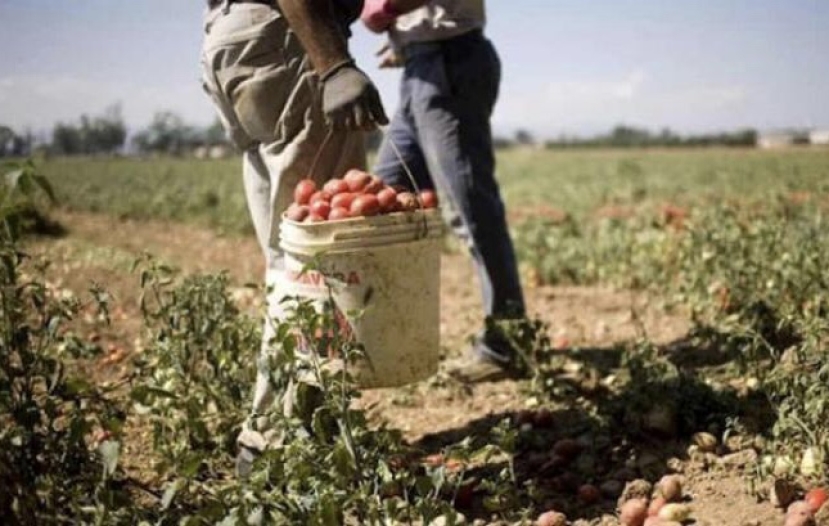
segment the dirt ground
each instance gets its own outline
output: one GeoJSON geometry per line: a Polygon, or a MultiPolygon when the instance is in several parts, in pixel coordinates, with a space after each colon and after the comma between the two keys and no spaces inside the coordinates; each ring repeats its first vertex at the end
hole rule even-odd
{"type": "MultiPolygon", "coordinates": [[[[173,223],[123,221],[100,215],[58,212],[52,216],[68,230],[66,236],[33,240],[27,247],[30,253],[43,255],[52,262],[47,276],[53,286],[81,295],[95,281],[113,294],[113,325],[96,336],[108,351],[95,373],[99,379],[114,379],[126,373],[126,358],[141,343],[138,304],[138,277],[129,271],[134,259],[146,251],[188,273],[227,271],[237,287],[238,298],[243,307],[257,310],[262,302],[244,283],[258,283],[263,271],[261,252],[252,236],[245,238],[221,237],[209,230],[173,223]]],[[[529,312],[549,324],[552,344],[564,354],[573,348],[594,349],[600,353],[645,331],[650,339],[662,345],[679,340],[688,332],[688,321],[680,314],[671,314],[657,301],[639,293],[594,287],[541,287],[526,288],[529,312]]],[[[366,392],[361,401],[376,421],[384,421],[401,430],[409,441],[427,441],[474,431],[476,423],[489,422],[495,417],[526,408],[528,397],[525,384],[507,380],[464,387],[440,375],[410,388],[366,392]]],[[[783,515],[769,504],[750,495],[738,459],[721,459],[707,467],[682,458],[669,464],[673,470],[683,472],[697,525],[741,526],[782,524],[783,515]]],[[[442,264],[441,333],[445,356],[460,354],[469,336],[480,326],[481,307],[471,266],[464,254],[446,253],[442,264]]],[[[580,517],[571,515],[571,520],[586,519],[576,524],[604,524],[599,513],[580,517]]],[[[552,407],[565,414],[568,407],[552,407]]],[[[566,418],[555,423],[566,426],[566,418]]],[[[675,444],[680,449],[688,444],[675,444]]]]}

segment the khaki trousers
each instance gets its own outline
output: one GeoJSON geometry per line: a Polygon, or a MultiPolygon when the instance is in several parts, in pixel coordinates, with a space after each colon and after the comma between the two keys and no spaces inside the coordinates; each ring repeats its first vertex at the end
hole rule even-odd
{"type": "MultiPolygon", "coordinates": [[[[293,188],[299,180],[309,177],[321,184],[330,178],[342,176],[349,168],[364,168],[366,163],[362,132],[330,132],[322,113],[320,86],[301,44],[279,11],[273,7],[252,3],[235,3],[205,11],[204,36],[201,60],[203,83],[231,140],[243,153],[243,177],[247,202],[257,237],[266,259],[266,283],[272,285],[280,279],[283,268],[283,254],[279,246],[279,227],[281,215],[292,201],[293,188]]],[[[259,416],[269,411],[275,399],[268,369],[268,357],[278,351],[270,343],[274,335],[272,320],[282,315],[277,299],[269,295],[251,417],[240,437],[240,443],[259,449],[265,446],[262,432],[268,427],[259,416]]]]}

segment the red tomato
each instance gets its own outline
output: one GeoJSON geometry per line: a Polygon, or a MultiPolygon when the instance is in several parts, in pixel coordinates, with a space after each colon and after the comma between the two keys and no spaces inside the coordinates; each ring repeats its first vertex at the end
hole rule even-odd
{"type": "Polygon", "coordinates": [[[596,487],[590,484],[585,484],[580,486],[578,490],[578,498],[583,504],[590,505],[594,504],[601,500],[601,494],[600,490],[596,487]]]}
{"type": "Polygon", "coordinates": [[[397,206],[397,192],[393,189],[388,187],[383,189],[377,193],[377,197],[381,207],[384,212],[391,212],[396,210],[397,206]]]}
{"type": "Polygon", "coordinates": [[[636,498],[626,501],[620,508],[620,521],[623,526],[642,526],[646,519],[648,503],[645,499],[636,498]]]}
{"type": "Polygon", "coordinates": [[[565,438],[557,441],[552,447],[552,451],[553,453],[570,460],[575,459],[581,452],[583,448],[579,442],[573,439],[565,438]]]}
{"type": "Polygon", "coordinates": [[[419,199],[423,207],[428,209],[437,207],[438,201],[437,195],[434,191],[430,190],[425,190],[419,193],[419,199]]]}
{"type": "Polygon", "coordinates": [[[113,437],[113,433],[108,430],[104,429],[97,429],[93,434],[93,441],[99,444],[102,442],[109,440],[113,437]]]}
{"type": "Polygon", "coordinates": [[[473,502],[475,489],[476,489],[476,482],[473,480],[459,487],[456,494],[453,502],[456,508],[467,509],[471,507],[473,502]]]}
{"type": "Polygon", "coordinates": [[[366,194],[357,196],[352,203],[350,210],[351,215],[355,217],[360,216],[372,216],[378,214],[380,211],[380,205],[376,196],[371,194],[366,194]]]}
{"type": "Polygon", "coordinates": [[[333,196],[331,203],[333,208],[340,207],[344,208],[349,209],[354,199],[356,198],[357,194],[351,193],[341,193],[333,196]]]}
{"type": "Polygon", "coordinates": [[[554,417],[552,412],[547,408],[541,408],[534,414],[533,423],[536,427],[543,428],[548,428],[553,426],[554,422],[554,417]]]}
{"type": "Polygon", "coordinates": [[[367,173],[361,170],[353,169],[346,173],[343,179],[347,184],[351,192],[361,192],[371,180],[371,176],[367,173]]]}
{"type": "Polygon", "coordinates": [[[648,517],[654,517],[658,516],[659,511],[666,505],[666,499],[662,497],[655,497],[650,503],[647,513],[648,517]]]}
{"type": "Polygon", "coordinates": [[[294,193],[294,199],[297,204],[304,205],[309,203],[311,197],[317,190],[317,185],[312,179],[303,179],[296,185],[294,193]]]}
{"type": "Polygon", "coordinates": [[[823,506],[829,496],[828,492],[823,488],[813,488],[806,493],[804,500],[810,507],[813,513],[817,513],[823,506]]]}
{"type": "Polygon", "coordinates": [[[351,216],[348,209],[343,207],[335,207],[331,209],[331,210],[328,216],[328,220],[338,220],[350,218],[351,216]]]}
{"type": "Polygon", "coordinates": [[[538,516],[535,522],[536,526],[566,526],[567,522],[567,519],[565,515],[559,512],[552,510],[545,512],[538,516]]]}
{"type": "Polygon", "coordinates": [[[291,204],[288,208],[286,212],[286,217],[294,221],[301,222],[307,217],[310,211],[309,207],[306,205],[291,204]]]}
{"type": "Polygon", "coordinates": [[[336,195],[345,192],[349,192],[349,186],[344,180],[337,178],[329,180],[323,187],[323,191],[324,190],[332,195],[336,195]]]}
{"type": "Polygon", "coordinates": [[[304,222],[309,223],[313,223],[324,222],[325,218],[319,215],[311,213],[305,218],[304,222]]]}
{"type": "Polygon", "coordinates": [[[382,190],[385,186],[383,182],[379,177],[375,176],[371,176],[370,180],[366,186],[364,187],[363,192],[369,194],[376,194],[382,190]]]}
{"type": "Polygon", "coordinates": [[[324,201],[330,203],[332,196],[329,192],[322,190],[324,191],[318,191],[311,195],[308,203],[313,204],[319,201],[324,201]]]}
{"type": "Polygon", "coordinates": [[[419,206],[417,198],[413,193],[409,192],[403,192],[397,194],[397,201],[400,209],[404,211],[410,211],[417,210],[419,206]]]}
{"type": "Polygon", "coordinates": [[[317,215],[323,218],[328,218],[332,207],[328,202],[319,200],[311,204],[310,209],[310,213],[317,215]]]}

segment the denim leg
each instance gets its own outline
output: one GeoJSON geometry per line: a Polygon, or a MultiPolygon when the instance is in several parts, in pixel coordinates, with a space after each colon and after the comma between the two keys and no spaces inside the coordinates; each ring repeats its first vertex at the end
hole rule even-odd
{"type": "Polygon", "coordinates": [[[407,188],[413,189],[412,185],[401,161],[401,156],[411,172],[420,189],[430,189],[434,186],[427,170],[424,156],[418,143],[418,137],[409,111],[410,101],[405,83],[399,106],[388,127],[378,152],[378,156],[373,170],[387,185],[401,185],[407,188]],[[394,152],[394,146],[398,151],[394,152]]]}
{"type": "Polygon", "coordinates": [[[482,38],[465,43],[456,49],[450,46],[409,57],[404,78],[411,92],[411,111],[419,145],[424,155],[428,171],[450,212],[449,222],[458,236],[467,243],[480,279],[481,290],[486,314],[498,318],[511,318],[524,316],[524,303],[513,245],[510,238],[499,188],[494,176],[495,163],[491,137],[490,118],[497,94],[500,77],[500,65],[491,44],[482,38]]]}

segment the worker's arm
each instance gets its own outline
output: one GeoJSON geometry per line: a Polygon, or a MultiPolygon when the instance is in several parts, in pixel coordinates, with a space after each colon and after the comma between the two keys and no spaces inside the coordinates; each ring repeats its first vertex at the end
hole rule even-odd
{"type": "Polygon", "coordinates": [[[333,15],[331,0],[276,0],[291,29],[298,37],[322,83],[322,104],[324,113],[335,128],[358,129],[369,130],[388,123],[378,92],[370,80],[355,64],[348,51],[347,41],[333,15]]]}
{"type": "Polygon", "coordinates": [[[414,10],[427,4],[430,0],[365,0],[361,18],[367,28],[374,32],[379,33],[386,31],[393,24],[395,19],[399,16],[414,10]]]}
{"type": "Polygon", "coordinates": [[[292,31],[296,34],[303,46],[316,72],[322,77],[336,67],[351,60],[346,39],[335,20],[331,6],[331,0],[277,0],[280,9],[287,20],[292,31]]]}
{"type": "Polygon", "coordinates": [[[431,0],[388,0],[389,2],[396,11],[402,14],[407,13],[423,6],[431,0]]]}

